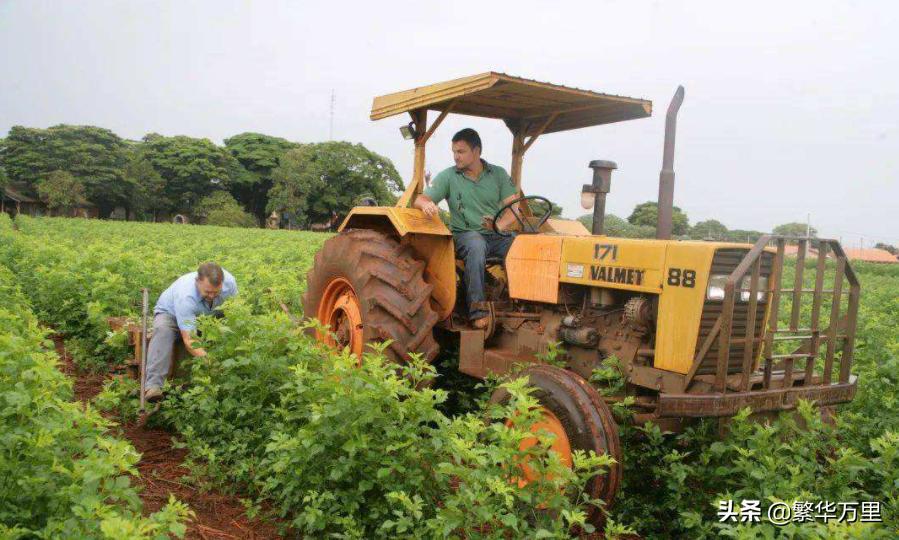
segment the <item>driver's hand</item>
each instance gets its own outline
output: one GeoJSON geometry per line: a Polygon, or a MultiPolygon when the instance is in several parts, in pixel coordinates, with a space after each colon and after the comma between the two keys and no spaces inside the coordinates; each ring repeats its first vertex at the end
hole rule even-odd
{"type": "Polygon", "coordinates": [[[482,217],[482,222],[481,224],[483,228],[489,231],[494,231],[494,221],[493,217],[486,215],[482,217]]]}
{"type": "Polygon", "coordinates": [[[438,206],[431,201],[427,201],[422,204],[421,209],[427,216],[432,217],[440,215],[439,214],[438,206]]]}

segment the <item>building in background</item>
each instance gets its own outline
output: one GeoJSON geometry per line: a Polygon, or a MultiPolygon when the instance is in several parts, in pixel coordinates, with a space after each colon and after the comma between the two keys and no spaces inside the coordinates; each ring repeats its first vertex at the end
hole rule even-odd
{"type": "Polygon", "coordinates": [[[46,204],[41,201],[24,184],[12,184],[4,188],[0,202],[0,211],[6,212],[12,217],[21,214],[32,216],[42,216],[47,214],[47,209],[46,204]]]}
{"type": "Polygon", "coordinates": [[[22,214],[34,217],[53,215],[63,217],[97,218],[99,214],[98,208],[94,205],[87,202],[65,210],[54,212],[50,211],[46,203],[40,200],[37,195],[28,185],[20,183],[13,183],[3,188],[0,210],[7,213],[12,217],[22,214]]]}
{"type": "Polygon", "coordinates": [[[845,250],[848,258],[852,261],[857,261],[883,263],[899,263],[899,259],[886,250],[877,248],[847,248],[845,250]]]}

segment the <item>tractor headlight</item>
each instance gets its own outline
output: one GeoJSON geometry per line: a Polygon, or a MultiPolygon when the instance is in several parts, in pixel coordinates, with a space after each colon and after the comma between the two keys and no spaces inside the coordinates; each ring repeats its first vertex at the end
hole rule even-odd
{"type": "MultiPolygon", "coordinates": [[[[713,275],[709,278],[707,290],[707,300],[723,300],[725,295],[725,286],[729,275],[713,275]]],[[[740,300],[744,302],[749,301],[750,293],[751,276],[745,276],[740,287],[740,300]]],[[[760,276],[758,281],[757,302],[764,302],[767,295],[767,277],[760,276]]]]}
{"type": "Polygon", "coordinates": [[[592,209],[595,203],[596,194],[592,192],[582,191],[581,196],[580,202],[583,209],[588,210],[592,209]]]}
{"type": "Polygon", "coordinates": [[[729,275],[711,275],[708,282],[707,293],[707,300],[723,300],[725,295],[725,286],[728,276],[729,275]]]}
{"type": "MultiPolygon", "coordinates": [[[[757,302],[764,302],[767,294],[767,278],[760,276],[758,281],[757,298],[757,302]]],[[[751,276],[745,276],[742,283],[741,289],[742,289],[740,297],[741,301],[747,302],[750,298],[750,292],[749,290],[751,282],[751,276]]]]}

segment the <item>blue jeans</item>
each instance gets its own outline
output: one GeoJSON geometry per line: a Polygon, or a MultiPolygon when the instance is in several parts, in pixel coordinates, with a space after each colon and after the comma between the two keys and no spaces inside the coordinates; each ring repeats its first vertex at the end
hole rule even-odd
{"type": "Polygon", "coordinates": [[[470,319],[478,319],[487,315],[486,311],[474,309],[474,305],[485,300],[484,289],[486,258],[491,257],[498,257],[504,259],[509,250],[514,239],[514,235],[505,237],[492,232],[467,231],[453,234],[456,256],[464,262],[465,268],[463,277],[466,293],[467,307],[470,319]]]}

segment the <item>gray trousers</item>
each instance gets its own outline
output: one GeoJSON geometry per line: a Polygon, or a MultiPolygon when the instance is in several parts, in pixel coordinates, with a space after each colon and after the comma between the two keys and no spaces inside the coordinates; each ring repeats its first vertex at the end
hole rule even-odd
{"type": "Polygon", "coordinates": [[[180,332],[175,317],[165,313],[159,313],[154,316],[152,337],[149,343],[146,367],[146,388],[161,388],[171,368],[173,359],[173,347],[176,341],[181,339],[180,332]]]}

